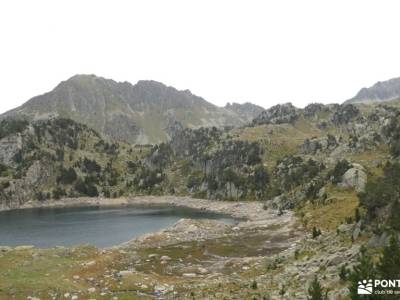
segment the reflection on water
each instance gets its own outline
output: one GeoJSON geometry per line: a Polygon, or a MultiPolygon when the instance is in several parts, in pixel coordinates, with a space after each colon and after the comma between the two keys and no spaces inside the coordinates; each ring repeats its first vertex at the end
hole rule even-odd
{"type": "Polygon", "coordinates": [[[101,247],[107,247],[119,244],[144,234],[155,232],[170,226],[182,218],[205,219],[217,219],[227,223],[234,223],[233,219],[221,215],[183,208],[159,207],[125,207],[123,208],[63,208],[29,209],[0,212],[0,245],[14,246],[19,245],[34,245],[40,247],[68,246],[84,244],[89,244],[101,247]]]}

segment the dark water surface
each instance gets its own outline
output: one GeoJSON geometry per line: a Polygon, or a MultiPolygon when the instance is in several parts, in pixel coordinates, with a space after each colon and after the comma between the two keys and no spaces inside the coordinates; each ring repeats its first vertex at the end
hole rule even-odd
{"type": "Polygon", "coordinates": [[[203,219],[217,219],[227,223],[234,223],[234,220],[226,216],[189,209],[170,207],[134,207],[112,208],[92,208],[62,208],[28,209],[0,212],[0,245],[14,246],[21,245],[33,245],[44,248],[59,246],[69,246],[85,244],[89,244],[100,247],[108,247],[117,245],[144,234],[158,231],[172,225],[182,218],[203,219]]]}

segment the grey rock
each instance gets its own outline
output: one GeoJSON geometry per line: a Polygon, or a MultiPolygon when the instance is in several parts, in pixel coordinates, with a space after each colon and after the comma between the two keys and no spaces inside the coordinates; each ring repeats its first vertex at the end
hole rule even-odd
{"type": "Polygon", "coordinates": [[[352,236],[354,241],[355,240],[359,237],[359,236],[361,232],[362,223],[361,219],[359,222],[357,222],[353,230],[352,236]]]}
{"type": "Polygon", "coordinates": [[[336,266],[340,264],[346,260],[346,259],[343,255],[337,254],[333,254],[333,255],[326,258],[327,264],[327,266],[336,266]]]}
{"type": "Polygon", "coordinates": [[[390,239],[390,235],[386,232],[381,233],[383,234],[377,235],[373,235],[368,242],[368,246],[374,248],[379,248],[383,247],[388,244],[390,239]]]}
{"type": "Polygon", "coordinates": [[[0,162],[5,165],[13,165],[15,164],[13,159],[17,152],[22,149],[22,139],[21,135],[17,134],[18,135],[14,135],[8,136],[0,140],[0,162]]]}
{"type": "Polygon", "coordinates": [[[326,189],[327,188],[323,187],[318,191],[317,197],[318,195],[318,198],[322,199],[323,198],[327,195],[326,193],[326,189]]]}
{"type": "Polygon", "coordinates": [[[367,180],[367,175],[364,168],[361,165],[357,164],[353,164],[352,168],[346,171],[342,178],[342,182],[338,185],[343,188],[355,188],[357,192],[359,192],[364,191],[367,180]]]}
{"type": "Polygon", "coordinates": [[[125,277],[130,276],[134,274],[134,272],[130,270],[124,270],[119,272],[118,271],[118,276],[121,277],[125,277]]]}
{"type": "Polygon", "coordinates": [[[332,151],[339,145],[335,137],[331,135],[327,135],[327,137],[319,138],[306,139],[304,142],[300,147],[300,152],[303,154],[311,154],[313,155],[317,153],[317,152],[321,152],[332,151]]]}

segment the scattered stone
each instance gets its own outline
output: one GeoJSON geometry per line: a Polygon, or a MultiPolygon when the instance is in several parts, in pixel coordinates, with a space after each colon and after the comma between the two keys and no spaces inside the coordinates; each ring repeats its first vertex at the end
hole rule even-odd
{"type": "Polygon", "coordinates": [[[167,291],[168,289],[169,288],[163,285],[156,285],[154,288],[154,292],[157,294],[165,294],[167,291]]]}
{"type": "Polygon", "coordinates": [[[130,270],[122,270],[124,271],[120,271],[118,274],[118,276],[122,277],[126,277],[134,274],[134,272],[130,270]]]}
{"type": "Polygon", "coordinates": [[[198,269],[198,273],[202,274],[203,275],[208,273],[208,270],[202,267],[199,267],[198,269]]]}
{"type": "Polygon", "coordinates": [[[5,253],[10,251],[13,249],[11,247],[7,246],[1,246],[0,248],[0,252],[1,252],[5,253]]]}
{"type": "Polygon", "coordinates": [[[19,251],[30,250],[35,248],[35,246],[31,245],[21,245],[23,246],[18,246],[14,248],[14,250],[19,251]]]}
{"type": "Polygon", "coordinates": [[[90,262],[85,262],[81,264],[82,266],[87,267],[95,265],[97,263],[94,261],[88,261],[90,262]]]}
{"type": "Polygon", "coordinates": [[[341,255],[340,255],[335,254],[331,256],[326,259],[327,261],[327,265],[330,266],[336,266],[342,263],[345,259],[346,258],[341,255]]]}

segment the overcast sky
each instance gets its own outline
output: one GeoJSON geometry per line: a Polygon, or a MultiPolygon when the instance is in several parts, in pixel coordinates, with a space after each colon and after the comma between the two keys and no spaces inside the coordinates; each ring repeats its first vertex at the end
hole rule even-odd
{"type": "Polygon", "coordinates": [[[35,95],[41,94],[54,88],[59,82],[79,73],[94,74],[119,81],[128,81],[135,83],[141,79],[153,79],[180,89],[187,89],[222,107],[227,102],[251,102],[267,107],[275,104],[289,101],[301,107],[310,102],[340,102],[353,96],[362,86],[369,86],[378,81],[400,76],[400,50],[399,23],[400,1],[368,0],[325,1],[317,0],[236,1],[146,0],[138,1],[64,0],[42,0],[28,1],[13,0],[0,2],[0,75],[1,89],[0,112],[16,107],[35,95]]]}

